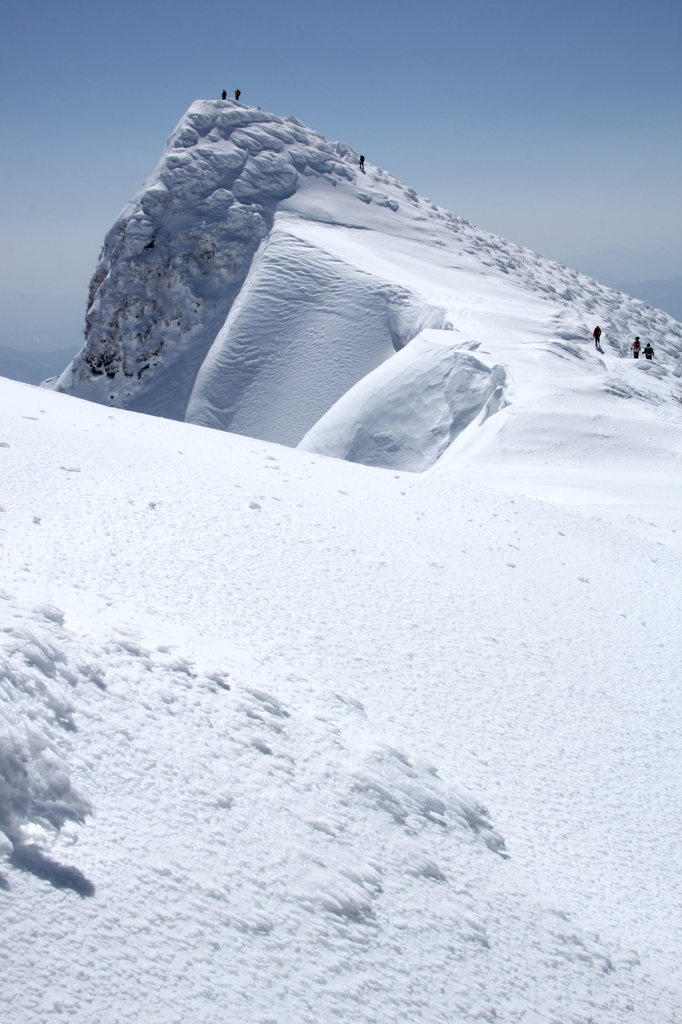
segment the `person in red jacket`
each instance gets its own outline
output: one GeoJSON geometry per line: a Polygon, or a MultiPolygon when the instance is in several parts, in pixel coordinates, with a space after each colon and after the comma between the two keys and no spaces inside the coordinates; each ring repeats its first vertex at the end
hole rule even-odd
{"type": "Polygon", "coordinates": [[[634,359],[638,359],[640,353],[641,347],[640,338],[636,337],[631,347],[632,349],[634,359]]]}
{"type": "Polygon", "coordinates": [[[593,332],[593,337],[595,342],[595,346],[597,349],[601,349],[600,341],[601,335],[601,330],[599,326],[596,326],[593,332]]]}

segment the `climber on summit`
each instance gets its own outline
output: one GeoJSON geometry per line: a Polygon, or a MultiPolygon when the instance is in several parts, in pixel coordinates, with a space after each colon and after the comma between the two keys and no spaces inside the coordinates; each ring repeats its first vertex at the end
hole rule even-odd
{"type": "Polygon", "coordinates": [[[238,102],[241,94],[241,90],[240,89],[236,89],[235,92],[235,100],[238,102]]]}
{"type": "Polygon", "coordinates": [[[593,336],[595,343],[595,347],[599,350],[601,350],[600,337],[601,339],[601,330],[599,326],[596,326],[593,332],[593,336]]]}
{"type": "Polygon", "coordinates": [[[359,161],[359,168],[364,174],[365,172],[365,159],[364,155],[361,155],[359,161]]]}
{"type": "Polygon", "coordinates": [[[639,336],[637,336],[634,341],[631,347],[632,349],[634,359],[638,359],[640,353],[641,345],[639,336]]]}
{"type": "Polygon", "coordinates": [[[647,360],[652,360],[653,356],[654,356],[654,352],[653,348],[649,342],[644,349],[644,354],[647,360]]]}
{"type": "Polygon", "coordinates": [[[222,100],[226,100],[227,98],[227,94],[226,90],[223,90],[222,93],[222,97],[221,95],[222,100]]]}

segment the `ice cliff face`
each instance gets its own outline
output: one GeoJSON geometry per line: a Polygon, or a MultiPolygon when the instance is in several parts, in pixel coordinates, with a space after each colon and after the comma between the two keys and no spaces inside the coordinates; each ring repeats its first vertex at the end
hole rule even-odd
{"type": "Polygon", "coordinates": [[[283,118],[228,100],[194,102],[171,136],[158,167],[122,213],[107,236],[91,286],[84,348],[63,374],[46,386],[91,400],[294,445],[306,437],[305,446],[340,457],[423,470],[433,464],[500,385],[533,372],[602,373],[590,351],[592,327],[600,323],[607,354],[623,359],[635,334],[654,342],[658,377],[678,373],[682,329],[669,316],[520,247],[474,228],[368,163],[361,174],[356,153],[343,143],[330,143],[291,116],[283,118]],[[425,329],[443,332],[436,357],[433,336],[406,359],[398,353],[425,329]],[[364,380],[363,410],[372,409],[370,428],[346,394],[364,380]],[[408,437],[401,436],[400,409],[411,409],[408,437]],[[475,367],[462,353],[478,348],[475,367]],[[429,418],[434,385],[440,396],[429,418]],[[383,364],[397,359],[395,371],[383,364]],[[384,408],[391,423],[381,423],[384,408]]]}

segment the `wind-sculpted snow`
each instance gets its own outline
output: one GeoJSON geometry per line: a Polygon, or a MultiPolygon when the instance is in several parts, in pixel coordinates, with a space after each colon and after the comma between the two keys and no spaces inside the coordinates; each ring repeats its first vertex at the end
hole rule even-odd
{"type": "Polygon", "coordinates": [[[91,285],[86,327],[86,345],[71,369],[61,376],[60,389],[74,389],[93,400],[136,408],[182,419],[194,379],[244,280],[257,247],[271,227],[276,203],[296,191],[298,172],[313,169],[334,179],[352,177],[344,147],[333,147],[295,121],[244,108],[231,101],[196,102],[174,131],[158,168],[125,209],[108,235],[91,285]]]}
{"type": "Polygon", "coordinates": [[[0,725],[0,829],[11,844],[10,863],[49,881],[58,888],[70,888],[83,895],[93,895],[94,888],[78,869],[58,864],[27,840],[26,826],[38,826],[47,831],[60,830],[67,821],[82,823],[91,811],[90,803],[72,786],[66,761],[70,744],[66,734],[75,731],[73,695],[69,692],[92,677],[92,666],[74,666],[63,645],[62,613],[51,605],[38,606],[33,617],[42,621],[42,625],[12,625],[8,612],[16,622],[23,617],[4,594],[2,632],[0,639],[0,699],[2,706],[0,725]],[[45,620],[57,623],[48,632],[45,620]]]}
{"type": "Polygon", "coordinates": [[[446,310],[423,301],[403,286],[386,283],[288,231],[286,219],[280,217],[255,261],[245,284],[198,375],[187,410],[186,420],[294,446],[318,419],[362,377],[372,371],[411,340],[425,326],[442,327],[446,310]]]}
{"type": "MultiPolygon", "coordinates": [[[[46,386],[105,404],[152,413],[295,446],[333,407],[336,420],[349,405],[335,405],[351,388],[427,328],[453,330],[453,344],[483,346],[513,379],[521,379],[530,365],[547,380],[565,373],[568,393],[573,389],[574,365],[592,345],[592,329],[599,323],[606,353],[626,360],[635,334],[655,344],[657,372],[679,377],[682,328],[669,316],[530,251],[478,229],[421,196],[370,162],[361,174],[356,151],[342,143],[330,143],[291,116],[282,117],[228,100],[195,102],[172,134],[159,165],[110,230],[91,286],[84,348],[68,369],[46,386]],[[560,344],[575,357],[562,368],[554,357],[560,344]]],[[[429,425],[430,395],[417,390],[409,400],[427,430],[417,445],[428,446],[429,430],[442,431],[442,422],[429,425]]],[[[430,466],[431,457],[414,465],[430,466]]]]}
{"type": "Polygon", "coordinates": [[[469,351],[463,351],[451,343],[452,331],[422,331],[414,341],[350,389],[305,436],[299,446],[303,450],[365,464],[420,473],[433,465],[450,444],[485,407],[489,416],[503,405],[506,374],[503,366],[488,366],[469,351]]]}
{"type": "MultiPolygon", "coordinates": [[[[58,885],[79,890],[78,885],[55,881],[36,868],[50,862],[38,846],[27,844],[21,828],[35,829],[47,843],[68,821],[83,824],[93,807],[72,785],[68,764],[71,748],[68,734],[77,731],[74,719],[78,704],[110,715],[112,700],[135,701],[133,686],[144,679],[143,707],[150,709],[149,701],[188,722],[199,707],[214,723],[222,716],[221,730],[237,745],[230,758],[238,758],[243,747],[270,756],[290,781],[296,777],[296,761],[306,765],[301,794],[316,791],[330,772],[340,776],[332,788],[338,792],[338,805],[326,803],[322,817],[314,817],[314,803],[305,795],[301,808],[289,802],[288,811],[318,832],[333,835],[350,827],[351,805],[384,811],[410,835],[418,836],[430,823],[448,831],[464,827],[481,837],[488,848],[506,857],[504,840],[491,824],[488,812],[460,788],[444,786],[434,768],[414,765],[407,755],[383,744],[368,729],[363,706],[341,694],[329,694],[328,703],[347,724],[345,729],[316,726],[306,713],[300,722],[278,697],[244,681],[231,700],[223,695],[234,691],[234,667],[199,666],[164,647],[155,650],[145,647],[138,632],[118,629],[94,648],[73,636],[65,626],[63,613],[49,605],[38,606],[30,617],[31,625],[11,626],[11,620],[26,621],[26,612],[5,594],[0,669],[3,732],[0,738],[0,827],[13,846],[10,862],[58,885]],[[289,755],[294,732],[297,744],[311,745],[309,752],[289,755]],[[364,749],[360,770],[353,766],[352,750],[364,749]],[[98,692],[84,698],[81,690],[94,684],[98,692]],[[339,740],[343,732],[348,732],[345,749],[339,740]],[[325,735],[334,737],[328,752],[325,735]]],[[[359,916],[352,895],[332,906],[327,895],[317,896],[312,889],[308,898],[349,917],[359,916]]],[[[223,794],[216,805],[232,808],[234,799],[223,794]]],[[[336,876],[325,884],[339,894],[341,883],[336,876]]],[[[95,891],[82,880],[88,896],[95,891]]],[[[73,879],[81,874],[71,869],[73,879]]]]}
{"type": "MultiPolygon", "coordinates": [[[[137,630],[112,631],[97,643],[69,632],[68,625],[41,623],[38,634],[20,630],[9,656],[21,655],[39,673],[29,709],[9,705],[3,717],[22,728],[27,717],[44,722],[45,738],[54,712],[80,717],[85,734],[80,774],[98,794],[97,847],[63,827],[66,820],[82,822],[92,808],[70,790],[68,744],[44,738],[34,743],[38,763],[25,801],[30,842],[16,842],[7,860],[7,896],[18,894],[21,871],[83,896],[95,896],[95,886],[77,867],[67,866],[55,859],[81,859],[96,883],[107,944],[89,964],[87,979],[50,978],[48,1003],[51,1013],[67,1012],[83,1023],[126,1012],[139,1022],[167,1018],[174,1006],[179,1020],[218,1024],[228,1007],[229,1019],[287,1021],[352,1018],[369,1024],[387,999],[390,1021],[393,1014],[444,1023],[457,1013],[461,1020],[498,1020],[487,960],[513,971],[523,966],[512,948],[498,947],[500,911],[519,919],[517,925],[532,932],[541,955],[555,960],[556,988],[542,995],[556,1006],[583,977],[602,992],[614,1010],[623,1006],[638,960],[540,907],[528,908],[523,895],[493,882],[495,870],[480,857],[508,857],[500,834],[477,799],[441,777],[439,770],[381,737],[381,727],[357,699],[342,690],[321,692],[312,704],[297,697],[301,679],[283,682],[233,652],[219,666],[196,663],[165,645],[149,645],[137,630]],[[135,969],[129,969],[130,927],[120,917],[134,917],[132,949],[162,929],[164,985],[142,985],[140,970],[150,970],[137,955],[135,969]],[[57,700],[43,682],[62,672],[73,696],[57,700]],[[172,980],[185,955],[196,957],[195,969],[172,980]],[[273,1016],[273,990],[284,998],[285,1016],[273,1016]],[[106,664],[107,687],[88,685],[88,673],[100,677],[106,664]],[[619,969],[619,985],[611,991],[600,979],[619,969]],[[288,967],[287,950],[295,949],[296,969],[288,967]],[[47,809],[46,787],[59,795],[47,809]],[[90,658],[90,665],[74,668],[73,659],[90,658]],[[222,992],[222,978],[230,976],[229,995],[222,992]],[[417,986],[413,950],[419,949],[417,986]],[[121,846],[124,872],[114,851],[121,846]],[[209,964],[222,964],[219,979],[209,964]],[[474,970],[473,984],[461,972],[474,970]]],[[[85,925],[74,906],[63,905],[53,925],[40,906],[48,897],[39,887],[34,891],[32,916],[45,921],[41,933],[25,935],[9,913],[6,936],[15,957],[66,957],[85,925]]],[[[44,1019],[30,1009],[35,983],[19,973],[4,979],[14,1012],[24,1005],[26,1023],[44,1019]]],[[[15,619],[40,618],[9,601],[4,608],[15,619]]],[[[1,782],[15,782],[5,760],[1,782]]],[[[11,678],[15,686],[26,671],[20,666],[11,678]]]]}

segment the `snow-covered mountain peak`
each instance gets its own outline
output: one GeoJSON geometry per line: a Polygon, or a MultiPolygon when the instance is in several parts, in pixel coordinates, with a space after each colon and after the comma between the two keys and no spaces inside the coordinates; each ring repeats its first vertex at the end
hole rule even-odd
{"type": "Polygon", "coordinates": [[[525,415],[524,430],[537,428],[526,417],[538,411],[537,395],[553,392],[553,406],[574,407],[589,377],[593,392],[628,399],[631,408],[654,404],[678,409],[682,328],[667,315],[518,246],[480,230],[431,202],[369,162],[361,169],[357,152],[342,142],[329,142],[292,116],[281,117],[231,100],[194,102],[171,136],[157,168],[123,211],[108,235],[91,287],[84,348],[62,375],[46,386],[102,403],[161,415],[294,446],[301,443],[325,454],[420,470],[447,463],[446,450],[462,432],[480,412],[476,395],[467,391],[472,358],[460,353],[480,349],[476,358],[504,392],[498,411],[514,401],[514,416],[525,415]],[[420,345],[406,358],[400,352],[424,331],[445,331],[452,358],[440,359],[442,395],[461,395],[455,406],[448,400],[435,411],[419,382],[431,381],[433,340],[420,345]],[[394,413],[372,392],[377,382],[407,371],[397,391],[394,413]],[[632,365],[629,348],[636,334],[655,345],[655,362],[632,365]],[[371,407],[371,428],[353,404],[357,384],[371,407]],[[594,352],[592,329],[601,325],[603,351],[594,352]],[[415,412],[406,434],[402,409],[415,412]]]}

